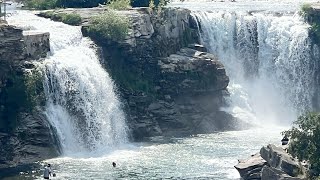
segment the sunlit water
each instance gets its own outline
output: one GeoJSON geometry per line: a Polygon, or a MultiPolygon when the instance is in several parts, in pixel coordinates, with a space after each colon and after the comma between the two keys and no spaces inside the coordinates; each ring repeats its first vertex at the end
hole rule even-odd
{"type": "MultiPolygon", "coordinates": [[[[200,135],[184,138],[172,138],[164,139],[160,137],[155,138],[149,142],[143,143],[135,143],[98,157],[64,157],[48,160],[45,162],[53,164],[54,171],[57,175],[56,179],[151,179],[239,179],[239,175],[233,166],[237,164],[237,159],[243,159],[259,151],[262,146],[271,143],[279,145],[281,137],[279,132],[286,128],[264,128],[262,129],[255,129],[244,131],[237,131],[200,135]],[[117,162],[117,167],[113,168],[111,162],[117,162]]],[[[37,179],[41,179],[41,175],[37,175],[42,170],[38,170],[25,176],[37,179]]]]}
{"type": "MultiPolygon", "coordinates": [[[[223,132],[203,135],[195,135],[190,137],[180,138],[164,138],[158,137],[142,143],[128,143],[118,145],[111,149],[99,148],[103,151],[93,151],[94,153],[83,151],[81,145],[79,149],[80,153],[74,148],[68,149],[68,153],[61,157],[44,161],[43,163],[51,163],[57,176],[55,179],[239,179],[239,175],[233,166],[237,164],[237,159],[243,159],[259,151],[262,146],[272,143],[279,145],[281,137],[280,132],[287,128],[277,127],[268,127],[269,122],[259,118],[265,115],[253,113],[243,115],[243,110],[248,110],[257,105],[250,101],[241,101],[243,98],[248,96],[248,92],[240,90],[240,94],[230,92],[240,100],[236,102],[243,102],[244,106],[233,112],[238,117],[250,122],[257,124],[258,127],[250,130],[242,131],[223,132]],[[113,168],[111,163],[116,161],[117,167],[113,168]]],[[[285,6],[280,6],[278,1],[273,1],[269,3],[264,1],[262,3],[249,1],[244,1],[237,4],[230,2],[221,5],[221,2],[189,3],[175,3],[174,6],[186,7],[197,11],[201,10],[206,11],[221,9],[222,7],[227,11],[243,11],[262,10],[268,13],[271,9],[278,12],[285,12],[292,15],[297,9],[302,2],[292,3],[286,2],[285,6]]],[[[42,171],[37,169],[34,172],[21,175],[23,178],[40,179],[42,171]]],[[[269,118],[273,118],[273,124],[285,117],[283,116],[277,117],[276,115],[269,118]]],[[[228,90],[240,89],[244,89],[244,84],[239,84],[228,90]]],[[[59,41],[54,41],[58,47],[62,50],[70,47],[59,46],[59,41]]],[[[60,23],[54,23],[59,27],[70,28],[60,23]]],[[[264,110],[257,113],[264,113],[268,117],[268,109],[264,110]]],[[[74,31],[64,31],[60,33],[68,34],[74,31]]],[[[288,121],[293,121],[291,115],[288,121]]],[[[70,42],[77,41],[77,38],[70,42]]],[[[68,120],[62,118],[61,121],[68,120]]],[[[266,95],[265,100],[269,99],[266,95]]],[[[71,133],[70,137],[74,139],[71,133]]]]}

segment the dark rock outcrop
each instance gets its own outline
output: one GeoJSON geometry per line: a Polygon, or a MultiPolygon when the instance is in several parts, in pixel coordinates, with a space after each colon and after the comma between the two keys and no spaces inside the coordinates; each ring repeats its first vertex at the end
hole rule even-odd
{"type": "Polygon", "coordinates": [[[101,48],[101,54],[104,59],[103,63],[115,82],[125,108],[128,123],[133,135],[133,139],[137,140],[146,137],[163,135],[168,136],[173,136],[187,135],[195,133],[207,133],[222,130],[239,129],[237,120],[229,114],[219,109],[225,105],[224,96],[229,94],[226,89],[229,81],[222,64],[213,55],[206,53],[206,48],[199,44],[198,29],[195,25],[195,21],[190,14],[190,10],[177,8],[166,8],[161,11],[153,11],[148,8],[135,8],[124,11],[117,11],[118,14],[129,18],[131,25],[126,39],[116,42],[99,36],[88,31],[90,17],[100,14],[109,10],[104,8],[93,8],[89,9],[67,9],[46,13],[41,13],[40,16],[54,18],[57,13],[78,13],[82,18],[82,30],[83,34],[93,39],[101,48]]]}
{"type": "Polygon", "coordinates": [[[294,160],[294,158],[283,150],[281,147],[277,147],[274,145],[270,144],[266,147],[262,147],[260,151],[261,156],[266,160],[271,167],[277,168],[283,171],[289,175],[292,176],[297,176],[300,172],[301,168],[298,162],[294,160]]]}
{"type": "Polygon", "coordinates": [[[292,180],[305,179],[304,170],[297,160],[295,160],[292,156],[285,152],[283,148],[274,146],[276,145],[269,144],[267,147],[261,147],[260,153],[256,154],[245,160],[238,162],[240,163],[234,167],[239,171],[240,175],[244,180],[255,179],[270,180],[268,179],[277,180],[285,180],[283,179],[292,180]]]}
{"type": "Polygon", "coordinates": [[[259,153],[254,155],[253,155],[249,158],[245,160],[239,160],[239,162],[235,167],[238,171],[243,179],[261,179],[261,172],[263,167],[267,165],[267,162],[261,157],[259,153]]]}
{"type": "Polygon", "coordinates": [[[278,169],[272,167],[266,166],[265,165],[262,169],[261,176],[261,180],[301,180],[301,178],[289,176],[289,175],[278,169]]]}
{"type": "Polygon", "coordinates": [[[86,29],[91,24],[86,24],[82,29],[84,34],[92,38],[96,43],[102,47],[102,51],[105,61],[105,65],[118,87],[125,106],[129,126],[135,140],[146,137],[162,135],[167,136],[174,136],[187,135],[195,133],[208,133],[221,130],[237,129],[237,120],[227,113],[219,109],[226,104],[223,97],[228,94],[226,90],[229,80],[225,72],[223,65],[212,55],[205,52],[206,50],[202,45],[198,45],[198,32],[196,27],[192,28],[190,24],[192,20],[189,10],[168,8],[160,12],[154,12],[147,8],[142,8],[117,13],[128,16],[132,24],[129,34],[125,40],[118,42],[111,42],[110,40],[98,38],[93,34],[88,33],[86,29]]]}
{"type": "Polygon", "coordinates": [[[45,56],[49,50],[49,36],[47,33],[27,35],[23,35],[22,30],[12,26],[6,25],[0,25],[0,148],[0,173],[3,168],[13,167],[17,165],[31,163],[39,160],[56,156],[57,154],[54,141],[49,124],[46,119],[43,113],[44,98],[43,95],[42,79],[36,79],[41,77],[36,76],[36,67],[31,60],[45,56]]]}

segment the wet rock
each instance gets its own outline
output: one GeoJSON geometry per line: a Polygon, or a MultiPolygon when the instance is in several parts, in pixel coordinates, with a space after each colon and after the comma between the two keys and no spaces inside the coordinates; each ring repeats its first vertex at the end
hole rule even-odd
{"type": "Polygon", "coordinates": [[[261,157],[260,153],[258,153],[254,155],[245,160],[239,160],[239,162],[235,167],[238,171],[241,177],[246,180],[247,179],[261,179],[261,174],[262,168],[268,163],[261,157]]]}
{"type": "Polygon", "coordinates": [[[276,147],[275,145],[270,144],[266,147],[262,147],[259,153],[252,156],[246,160],[239,160],[239,163],[234,167],[239,171],[240,175],[244,180],[251,179],[255,179],[270,180],[268,179],[277,180],[282,180],[286,179],[290,180],[299,179],[306,179],[304,173],[304,169],[302,169],[297,161],[296,161],[287,153],[280,147],[276,147]]]}
{"type": "Polygon", "coordinates": [[[45,57],[49,49],[49,38],[47,33],[27,34],[23,35],[22,29],[8,25],[0,25],[0,148],[0,172],[4,169],[45,159],[57,156],[58,151],[52,135],[52,131],[43,113],[43,100],[40,95],[43,93],[42,81],[37,83],[41,86],[39,87],[34,83],[32,88],[36,88],[36,92],[29,92],[26,85],[29,75],[36,67],[33,61],[37,60],[41,57],[45,57]],[[37,93],[31,98],[31,93],[37,93]]]}
{"type": "Polygon", "coordinates": [[[59,13],[77,13],[83,18],[82,31],[84,35],[92,38],[102,49],[104,59],[103,63],[118,87],[127,117],[127,121],[133,135],[133,139],[138,140],[151,136],[174,136],[189,135],[195,133],[208,133],[221,130],[238,129],[238,120],[219,109],[226,104],[224,98],[229,79],[222,64],[213,55],[206,52],[206,48],[199,44],[198,28],[192,18],[190,10],[178,8],[165,8],[160,12],[155,12],[148,8],[135,8],[128,10],[115,12],[129,18],[131,24],[127,37],[123,40],[116,42],[101,38],[89,33],[87,30],[90,25],[89,18],[107,10],[102,8],[93,8],[85,10],[71,9],[55,10],[59,13]]]}
{"type": "Polygon", "coordinates": [[[278,169],[272,167],[266,166],[265,165],[262,169],[261,178],[261,180],[302,180],[303,178],[294,177],[290,176],[284,172],[278,169]]]}
{"type": "Polygon", "coordinates": [[[298,173],[301,171],[301,167],[297,161],[291,156],[287,153],[280,147],[276,147],[275,145],[270,144],[266,147],[261,148],[260,153],[262,157],[266,160],[271,167],[277,168],[283,171],[289,175],[295,177],[300,174],[298,173]]]}

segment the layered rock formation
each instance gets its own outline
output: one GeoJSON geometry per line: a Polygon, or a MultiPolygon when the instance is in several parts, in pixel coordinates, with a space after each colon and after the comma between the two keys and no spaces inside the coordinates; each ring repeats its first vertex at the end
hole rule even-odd
{"type": "Polygon", "coordinates": [[[104,60],[103,63],[114,80],[122,99],[127,116],[127,120],[134,139],[138,140],[146,137],[163,135],[170,136],[189,135],[195,133],[207,133],[222,130],[238,129],[237,121],[230,115],[219,109],[225,105],[224,96],[229,94],[226,90],[229,80],[221,63],[212,55],[207,53],[203,46],[197,45],[199,37],[195,21],[191,16],[189,10],[168,8],[158,11],[153,11],[148,8],[139,8],[116,12],[130,19],[130,25],[128,36],[123,40],[115,42],[92,33],[87,29],[90,25],[90,17],[101,14],[109,9],[101,8],[92,8],[90,9],[67,9],[46,13],[41,13],[40,16],[50,17],[56,21],[56,14],[67,13],[76,13],[82,17],[82,31],[84,35],[92,38],[101,48],[101,55],[104,60]]]}
{"type": "Polygon", "coordinates": [[[256,154],[245,160],[239,160],[239,163],[235,167],[239,172],[241,177],[245,180],[253,179],[270,180],[270,179],[275,180],[284,180],[282,179],[292,180],[305,179],[304,171],[305,171],[303,166],[283,149],[284,148],[274,146],[276,145],[269,144],[267,147],[261,147],[260,153],[256,154]]]}
{"type": "Polygon", "coordinates": [[[162,135],[169,136],[189,135],[195,133],[207,133],[222,130],[238,129],[236,120],[231,115],[219,110],[225,104],[223,96],[227,94],[226,88],[228,84],[229,80],[225,73],[224,67],[213,55],[206,53],[206,50],[200,45],[195,45],[198,41],[198,32],[195,26],[189,10],[183,9],[165,9],[160,12],[154,12],[147,8],[141,8],[128,11],[117,12],[127,16],[132,24],[129,35],[124,41],[114,42],[88,33],[87,26],[91,25],[86,23],[82,30],[84,34],[92,38],[96,43],[102,47],[102,52],[104,59],[104,64],[118,86],[118,90],[124,102],[128,122],[134,139],[140,139],[146,137],[162,135]]]}
{"type": "Polygon", "coordinates": [[[0,148],[0,171],[4,171],[4,168],[21,164],[29,163],[57,155],[49,125],[44,116],[42,106],[44,105],[44,101],[41,76],[38,76],[35,69],[35,66],[31,60],[40,57],[44,57],[49,50],[49,35],[46,33],[27,35],[24,36],[22,30],[8,25],[0,25],[0,148]]]}

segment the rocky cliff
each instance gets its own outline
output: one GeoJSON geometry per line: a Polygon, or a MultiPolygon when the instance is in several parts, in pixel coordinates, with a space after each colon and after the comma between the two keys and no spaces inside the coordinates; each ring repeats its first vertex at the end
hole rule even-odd
{"type": "Polygon", "coordinates": [[[103,64],[114,80],[122,99],[127,116],[127,120],[133,139],[137,140],[152,136],[173,136],[188,135],[196,133],[208,133],[222,130],[239,129],[237,120],[225,112],[219,109],[226,104],[224,98],[228,93],[226,89],[229,82],[223,66],[215,56],[206,52],[205,48],[198,44],[198,28],[195,21],[190,14],[190,10],[175,8],[166,8],[161,11],[154,11],[147,8],[136,8],[124,11],[116,11],[117,14],[127,17],[130,23],[129,33],[124,40],[114,41],[102,37],[89,31],[90,23],[90,18],[109,10],[105,8],[92,8],[90,9],[69,9],[57,10],[53,12],[41,13],[40,16],[49,17],[55,20],[57,15],[68,13],[79,14],[82,18],[82,31],[84,35],[92,38],[100,47],[103,64]]]}
{"type": "Polygon", "coordinates": [[[169,8],[159,12],[154,12],[147,8],[140,8],[127,11],[117,12],[129,17],[131,25],[128,36],[125,40],[116,42],[101,38],[93,34],[88,33],[87,28],[90,24],[90,21],[84,25],[82,29],[84,34],[92,38],[101,47],[105,66],[115,81],[124,103],[127,116],[127,120],[134,139],[140,139],[146,137],[163,135],[166,136],[172,136],[189,135],[195,133],[208,133],[221,130],[238,129],[236,120],[230,115],[219,109],[225,105],[224,96],[228,94],[226,90],[229,80],[222,65],[215,56],[206,52],[206,48],[198,44],[198,33],[196,24],[190,14],[190,10],[169,8]]]}
{"type": "Polygon", "coordinates": [[[43,109],[44,101],[41,75],[38,74],[32,60],[44,57],[49,50],[49,34],[45,33],[29,33],[23,34],[22,30],[8,25],[0,25],[0,148],[0,172],[4,172],[5,168],[20,164],[31,163],[46,158],[56,156],[57,152],[53,145],[53,137],[48,123],[43,113],[43,109]]]}

